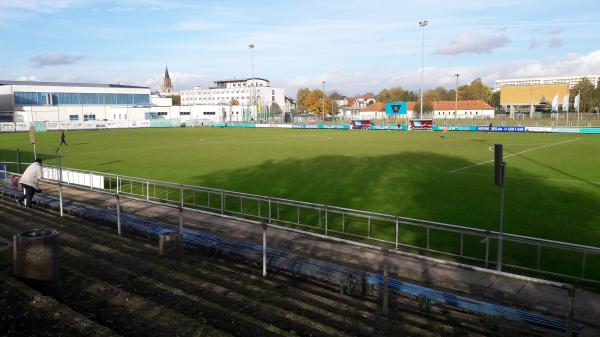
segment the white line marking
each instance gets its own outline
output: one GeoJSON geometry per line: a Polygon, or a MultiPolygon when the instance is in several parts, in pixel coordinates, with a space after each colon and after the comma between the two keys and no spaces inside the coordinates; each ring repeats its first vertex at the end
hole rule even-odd
{"type": "MultiPolygon", "coordinates": [[[[567,179],[545,178],[538,177],[518,176],[508,176],[507,174],[506,178],[517,179],[524,179],[539,180],[559,182],[570,183],[588,183],[598,185],[600,185],[600,181],[591,181],[577,180],[567,179]]],[[[494,175],[492,174],[485,173],[469,172],[460,172],[460,174],[472,175],[483,176],[487,176],[489,177],[494,175]]]]}
{"type": "MultiPolygon", "coordinates": [[[[574,138],[576,139],[571,139],[559,142],[553,143],[548,144],[532,148],[518,152],[514,153],[504,157],[504,159],[505,159],[521,154],[535,150],[544,148],[556,145],[572,142],[577,141],[582,139],[580,138],[574,138]]],[[[470,165],[457,169],[450,171],[449,172],[449,173],[453,173],[461,171],[465,169],[473,167],[492,162],[495,160],[493,159],[481,162],[470,165]]]]}

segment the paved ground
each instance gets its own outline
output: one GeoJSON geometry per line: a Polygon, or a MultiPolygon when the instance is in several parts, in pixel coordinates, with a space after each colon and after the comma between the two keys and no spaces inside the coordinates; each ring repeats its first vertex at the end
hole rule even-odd
{"type": "MultiPolygon", "coordinates": [[[[417,282],[437,288],[448,289],[474,297],[534,310],[560,317],[564,317],[568,307],[569,299],[566,291],[525,281],[508,278],[441,264],[421,259],[391,254],[390,259],[391,276],[417,282]]],[[[303,255],[331,261],[367,271],[381,272],[383,256],[381,252],[284,230],[268,229],[269,246],[303,255]]],[[[261,239],[261,227],[250,222],[233,220],[219,216],[193,212],[184,212],[184,226],[192,226],[224,234],[228,236],[258,243],[261,239]]],[[[600,295],[583,290],[577,289],[575,301],[575,320],[585,324],[583,336],[600,336],[600,295]]],[[[142,202],[122,199],[124,211],[174,224],[178,223],[179,215],[176,209],[142,202]]],[[[114,198],[100,193],[65,188],[64,195],[68,198],[97,205],[114,208],[114,198]]],[[[56,187],[45,186],[46,193],[57,195],[56,187]]]]}

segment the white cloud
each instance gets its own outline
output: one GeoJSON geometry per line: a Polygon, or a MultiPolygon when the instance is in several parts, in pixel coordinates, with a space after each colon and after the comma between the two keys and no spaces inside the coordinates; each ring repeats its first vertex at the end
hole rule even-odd
{"type": "Polygon", "coordinates": [[[496,49],[501,47],[511,42],[511,40],[503,34],[491,35],[482,35],[476,32],[465,32],[458,35],[455,39],[448,43],[440,46],[435,52],[435,54],[442,54],[453,55],[465,53],[490,53],[496,49]]]}
{"type": "MultiPolygon", "coordinates": [[[[196,86],[205,86],[209,84],[209,77],[206,75],[175,72],[169,72],[172,83],[175,90],[190,89],[196,86]]],[[[163,81],[164,75],[157,75],[138,80],[122,79],[112,81],[116,83],[124,83],[135,84],[149,87],[154,90],[158,90],[163,81]]]]}
{"type": "Polygon", "coordinates": [[[77,5],[83,2],[82,0],[55,0],[51,1],[39,0],[2,0],[0,3],[0,10],[16,10],[46,13],[52,12],[64,9],[72,6],[77,5]]]}
{"type": "Polygon", "coordinates": [[[16,79],[18,81],[32,81],[39,82],[40,80],[37,76],[33,75],[28,75],[30,76],[21,76],[16,79]]]}
{"type": "MultiPolygon", "coordinates": [[[[477,78],[482,78],[483,82],[492,87],[496,79],[509,78],[596,74],[600,73],[600,49],[589,53],[580,55],[574,54],[568,54],[562,57],[554,57],[537,60],[523,60],[481,65],[470,67],[426,67],[424,75],[424,88],[430,88],[441,86],[448,88],[454,88],[456,79],[453,74],[460,73],[459,85],[465,84],[477,78]]],[[[399,72],[393,75],[374,75],[370,73],[347,73],[340,71],[328,72],[324,74],[306,75],[298,75],[286,83],[287,95],[294,96],[299,87],[321,88],[321,79],[325,76],[327,80],[327,92],[336,89],[345,94],[351,95],[364,93],[368,91],[377,92],[384,88],[400,86],[409,89],[417,91],[420,86],[420,79],[418,75],[418,68],[413,71],[399,72]]]]}

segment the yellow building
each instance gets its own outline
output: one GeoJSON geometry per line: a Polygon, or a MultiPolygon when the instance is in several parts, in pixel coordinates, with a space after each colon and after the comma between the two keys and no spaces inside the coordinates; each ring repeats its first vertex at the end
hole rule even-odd
{"type": "Polygon", "coordinates": [[[552,84],[550,85],[515,86],[505,86],[500,89],[500,104],[504,106],[508,106],[539,105],[543,98],[550,105],[554,97],[558,94],[559,96],[559,104],[562,104],[564,98],[569,92],[569,84],[552,84]]]}

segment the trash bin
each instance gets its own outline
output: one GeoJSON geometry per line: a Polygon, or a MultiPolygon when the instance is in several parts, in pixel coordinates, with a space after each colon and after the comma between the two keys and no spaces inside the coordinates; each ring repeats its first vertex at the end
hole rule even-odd
{"type": "Polygon", "coordinates": [[[47,282],[59,282],[59,276],[60,248],[59,236],[59,232],[52,229],[35,229],[33,230],[18,231],[13,238],[13,272],[18,277],[31,280],[47,282]]]}
{"type": "Polygon", "coordinates": [[[167,232],[159,235],[159,247],[158,251],[160,256],[164,256],[180,260],[184,258],[184,246],[183,237],[181,234],[174,232],[167,232]]]}

